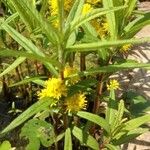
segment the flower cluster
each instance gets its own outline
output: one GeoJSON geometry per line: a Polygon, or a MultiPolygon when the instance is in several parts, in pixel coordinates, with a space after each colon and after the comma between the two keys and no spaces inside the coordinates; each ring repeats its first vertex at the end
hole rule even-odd
{"type": "Polygon", "coordinates": [[[41,99],[45,97],[52,97],[59,100],[62,96],[66,96],[67,94],[67,88],[63,81],[59,78],[52,78],[50,79],[45,82],[45,89],[42,90],[39,94],[40,99],[41,99]]]}
{"type": "Polygon", "coordinates": [[[69,83],[69,84],[73,84],[77,83],[80,79],[78,75],[74,77],[70,77],[72,76],[70,75],[77,74],[78,70],[77,72],[77,69],[69,66],[66,66],[64,70],[64,78],[67,78],[69,83]]]}
{"type": "Polygon", "coordinates": [[[122,46],[120,50],[120,52],[126,53],[131,49],[132,45],[133,44],[126,44],[122,46]]]}
{"type": "Polygon", "coordinates": [[[52,103],[51,106],[56,106],[60,101],[60,104],[63,104],[67,112],[76,112],[82,109],[85,109],[87,103],[86,99],[85,94],[80,92],[73,95],[69,97],[68,94],[68,90],[71,84],[74,84],[78,82],[79,81],[79,77],[78,76],[76,77],[69,78],[69,76],[75,73],[77,73],[77,70],[72,67],[67,66],[64,70],[64,76],[65,80],[63,80],[59,78],[50,78],[49,80],[45,81],[45,88],[41,90],[42,91],[38,93],[39,99],[50,98],[49,101],[50,99],[52,103]],[[70,84],[66,84],[67,80],[70,84]],[[64,104],[63,102],[64,100],[64,104]]]}
{"type": "MultiPolygon", "coordinates": [[[[98,34],[98,37],[102,38],[106,36],[109,32],[108,31],[109,27],[105,17],[100,17],[102,18],[98,18],[94,19],[90,22],[98,34]]],[[[82,15],[85,15],[91,11],[95,8],[97,7],[101,7],[102,5],[101,6],[102,1],[100,0],[86,0],[82,10],[82,15]]],[[[49,6],[50,12],[52,16],[57,16],[58,14],[58,9],[57,0],[49,0],[49,6]]],[[[67,16],[69,12],[70,11],[74,1],[72,0],[64,0],[64,5],[65,15],[67,16]]],[[[58,19],[56,18],[57,19],[53,21],[53,25],[57,28],[58,28],[58,19]]]]}
{"type": "MultiPolygon", "coordinates": [[[[51,15],[57,15],[58,13],[58,9],[57,0],[49,0],[49,3],[51,15]]],[[[72,6],[74,1],[72,0],[65,0],[64,3],[64,8],[66,12],[69,12],[72,6]]]]}
{"type": "Polygon", "coordinates": [[[117,80],[113,79],[114,80],[110,80],[109,84],[107,84],[107,90],[115,90],[119,88],[119,82],[117,80]]]}
{"type": "Polygon", "coordinates": [[[68,97],[65,99],[65,104],[64,104],[67,111],[70,112],[76,112],[82,109],[86,109],[87,102],[86,99],[85,94],[81,93],[77,93],[73,95],[74,96],[68,97]]]}

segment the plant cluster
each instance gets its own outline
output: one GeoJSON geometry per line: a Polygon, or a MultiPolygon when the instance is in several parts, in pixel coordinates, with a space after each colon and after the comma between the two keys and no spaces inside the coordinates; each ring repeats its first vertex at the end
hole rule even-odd
{"type": "MultiPolygon", "coordinates": [[[[36,70],[39,76],[35,76],[30,72],[27,77],[16,83],[8,86],[15,87],[35,83],[34,93],[36,90],[36,102],[24,111],[5,128],[1,132],[1,137],[22,124],[20,138],[25,138],[27,142],[26,150],[38,150],[42,146],[52,149],[62,149],[67,150],[87,148],[97,150],[101,149],[106,150],[116,150],[121,149],[121,145],[130,141],[149,129],[140,126],[150,121],[150,115],[141,110],[138,116],[131,114],[130,109],[124,98],[117,95],[117,91],[121,89],[119,82],[111,77],[114,73],[124,70],[139,68],[149,69],[150,64],[139,63],[133,60],[128,60],[127,56],[135,44],[149,42],[150,38],[137,39],[133,36],[146,25],[150,23],[150,12],[142,12],[135,10],[136,6],[137,0],[41,0],[1,0],[6,9],[4,14],[0,21],[0,32],[2,36],[0,38],[0,57],[11,57],[15,58],[14,62],[2,70],[0,77],[4,76],[28,60],[36,61],[36,68],[42,68],[36,70]],[[7,44],[9,37],[13,44],[7,44]]],[[[1,148],[5,146],[10,148],[10,144],[7,140],[1,144],[1,148]]],[[[29,61],[28,68],[35,64],[29,61]]],[[[31,87],[30,90],[31,95],[33,91],[31,87]]],[[[122,96],[125,91],[122,90],[122,96]]]]}

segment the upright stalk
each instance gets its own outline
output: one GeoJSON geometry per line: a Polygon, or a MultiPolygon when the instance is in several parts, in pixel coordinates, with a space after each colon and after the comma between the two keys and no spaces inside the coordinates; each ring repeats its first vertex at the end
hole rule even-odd
{"type": "Polygon", "coordinates": [[[99,78],[98,84],[97,87],[97,92],[95,100],[94,99],[93,113],[96,114],[99,112],[99,107],[101,102],[100,101],[100,97],[102,94],[103,84],[102,79],[103,81],[103,76],[102,74],[99,78]]]}
{"type": "MultiPolygon", "coordinates": [[[[60,35],[59,38],[59,42],[57,46],[58,46],[58,57],[60,64],[61,62],[60,76],[63,81],[64,79],[64,39],[63,41],[64,37],[64,0],[57,0],[58,9],[59,25],[59,31],[60,35]]],[[[66,113],[63,114],[64,129],[67,129],[68,123],[68,117],[66,113]]]]}

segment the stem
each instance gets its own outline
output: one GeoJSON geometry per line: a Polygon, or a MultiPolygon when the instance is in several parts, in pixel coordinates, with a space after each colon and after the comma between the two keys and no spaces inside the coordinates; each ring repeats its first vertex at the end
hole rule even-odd
{"type": "Polygon", "coordinates": [[[63,35],[62,32],[63,34],[64,24],[64,0],[57,0],[58,10],[59,24],[60,34],[63,35]]]}
{"type": "Polygon", "coordinates": [[[103,81],[103,76],[101,76],[99,80],[97,88],[97,93],[95,101],[94,99],[93,113],[96,114],[99,112],[99,108],[100,104],[101,103],[99,98],[102,94],[103,84],[102,79],[103,81]]]}
{"type": "Polygon", "coordinates": [[[80,58],[80,69],[81,71],[85,71],[86,70],[85,57],[85,53],[81,53],[80,58]]]}

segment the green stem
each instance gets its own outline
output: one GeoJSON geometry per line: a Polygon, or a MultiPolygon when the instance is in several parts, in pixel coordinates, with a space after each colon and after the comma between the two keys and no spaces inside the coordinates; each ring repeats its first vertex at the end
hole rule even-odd
{"type": "Polygon", "coordinates": [[[58,10],[59,23],[59,27],[61,35],[63,35],[64,23],[64,0],[57,0],[58,10]]]}

